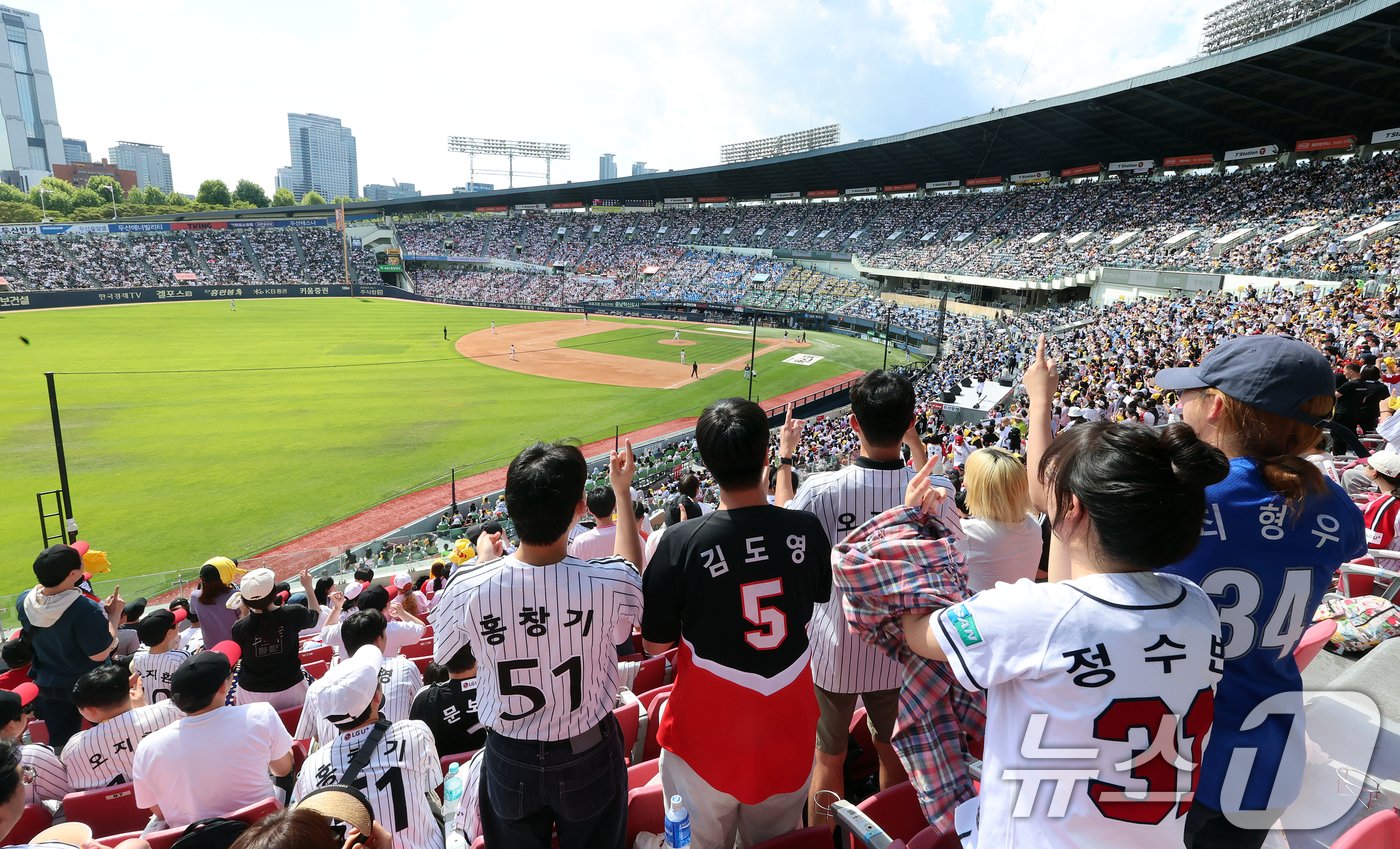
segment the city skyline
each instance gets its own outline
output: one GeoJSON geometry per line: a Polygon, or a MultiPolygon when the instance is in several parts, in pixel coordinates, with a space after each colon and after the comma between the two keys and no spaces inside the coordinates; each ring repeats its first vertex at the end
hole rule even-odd
{"type": "Polygon", "coordinates": [[[818,4],[783,0],[757,7],[720,0],[655,7],[622,2],[617,15],[600,16],[564,3],[540,2],[528,9],[486,8],[429,0],[397,11],[393,42],[382,42],[376,5],[348,0],[328,16],[326,3],[278,4],[252,0],[236,9],[172,0],[137,0],[118,6],[80,0],[33,0],[23,6],[42,18],[61,123],[67,134],[99,152],[127,137],[160,143],[173,159],[177,191],[193,193],[204,179],[251,180],[273,192],[277,168],[288,165],[285,117],[290,111],[334,115],[356,132],[359,185],[411,181],[426,195],[445,194],[468,181],[466,157],[447,151],[448,135],[557,140],[573,145],[574,159],[553,164],[553,182],[597,180],[596,157],[611,150],[626,164],[643,159],[662,172],[716,164],[720,144],[840,122],[847,141],[880,137],[1116,80],[1190,59],[1199,47],[1201,20],[1222,0],[1190,0],[1168,7],[1083,0],[1074,15],[1061,15],[1051,0],[956,5],[949,0],[856,0],[818,4]],[[461,75],[457,32],[513,32],[527,22],[543,24],[532,43],[545,55],[563,55],[582,39],[613,58],[590,74],[560,75],[552,67],[514,64],[512,38],[489,38],[474,48],[478,66],[510,68],[509,85],[494,83],[492,75],[461,75]],[[135,20],[150,43],[185,43],[191,33],[216,33],[229,54],[209,73],[172,73],[163,51],[125,51],[112,63],[110,41],[136,35],[135,20]],[[395,51],[395,74],[337,72],[297,33],[318,31],[318,43],[369,43],[395,51]],[[1094,42],[1096,62],[1065,62],[1064,44],[1094,42]],[[113,97],[113,87],[139,87],[141,97],[113,97]]]}

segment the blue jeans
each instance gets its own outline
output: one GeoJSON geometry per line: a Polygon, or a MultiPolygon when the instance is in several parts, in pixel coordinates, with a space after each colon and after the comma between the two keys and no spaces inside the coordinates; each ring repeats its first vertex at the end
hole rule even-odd
{"type": "Polygon", "coordinates": [[[491,732],[486,741],[480,796],[482,824],[486,845],[492,849],[550,849],[552,831],[557,830],[560,849],[623,849],[626,837],[627,777],[621,732],[615,717],[610,714],[600,722],[601,742],[575,755],[569,741],[546,742],[515,740],[491,732]]]}

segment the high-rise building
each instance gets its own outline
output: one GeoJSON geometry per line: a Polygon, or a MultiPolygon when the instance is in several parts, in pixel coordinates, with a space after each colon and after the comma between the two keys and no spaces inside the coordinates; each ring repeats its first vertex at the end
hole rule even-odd
{"type": "Polygon", "coordinates": [[[285,188],[289,190],[293,190],[293,174],[291,166],[284,166],[277,169],[274,185],[274,190],[285,188]]]}
{"type": "Polygon", "coordinates": [[[372,201],[383,201],[404,198],[414,198],[423,196],[413,183],[396,183],[391,185],[379,184],[366,184],[363,188],[363,197],[372,201]]]}
{"type": "Polygon", "coordinates": [[[38,15],[9,7],[0,7],[0,20],[4,25],[8,46],[7,60],[0,68],[0,112],[4,117],[6,143],[0,146],[0,175],[5,181],[26,188],[51,172],[53,164],[65,162],[62,135],[57,116],[53,84],[38,15]]]}
{"type": "Polygon", "coordinates": [[[646,167],[646,161],[637,161],[632,164],[631,171],[632,176],[640,176],[650,174],[658,173],[658,169],[646,167]]]}
{"type": "Polygon", "coordinates": [[[169,156],[160,145],[120,141],[109,149],[109,158],[117,167],[136,172],[138,187],[143,189],[153,185],[168,195],[174,190],[169,156]]]}
{"type": "Polygon", "coordinates": [[[606,153],[599,157],[599,180],[608,180],[617,178],[617,171],[614,154],[610,153],[606,153]]]}
{"type": "Polygon", "coordinates": [[[291,160],[291,189],[299,201],[307,191],[314,190],[328,202],[339,196],[355,197],[359,188],[357,162],[356,141],[350,129],[341,125],[340,119],[314,114],[288,113],[291,160]]]}
{"type": "Polygon", "coordinates": [[[70,164],[82,162],[91,162],[92,160],[85,140],[66,138],[62,139],[66,163],[70,164]]]}

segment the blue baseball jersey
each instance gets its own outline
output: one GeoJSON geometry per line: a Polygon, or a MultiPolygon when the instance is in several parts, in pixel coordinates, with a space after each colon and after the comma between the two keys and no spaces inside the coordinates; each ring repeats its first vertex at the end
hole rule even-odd
{"type": "Polygon", "coordinates": [[[1206,512],[1199,547],[1184,560],[1164,570],[1195,581],[1215,602],[1222,622],[1222,642],[1215,649],[1224,661],[1224,674],[1217,688],[1214,721],[1195,800],[1218,811],[1282,809],[1296,797],[1303,765],[1301,676],[1292,655],[1340,564],[1367,552],[1361,513],[1339,486],[1328,480],[1326,493],[1309,496],[1298,510],[1266,486],[1253,459],[1234,458],[1227,478],[1206,490],[1206,512]]]}

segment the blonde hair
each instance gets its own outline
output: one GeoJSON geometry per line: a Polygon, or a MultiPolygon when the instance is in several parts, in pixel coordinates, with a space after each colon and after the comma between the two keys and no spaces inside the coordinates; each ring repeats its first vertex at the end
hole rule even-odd
{"type": "Polygon", "coordinates": [[[1009,524],[1021,523],[1030,512],[1031,506],[1026,468],[1017,456],[1001,448],[991,447],[977,450],[968,457],[965,466],[965,480],[968,510],[974,516],[988,521],[1009,524]]]}

